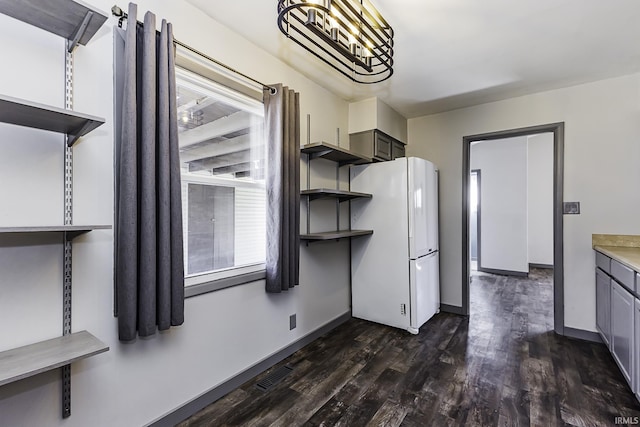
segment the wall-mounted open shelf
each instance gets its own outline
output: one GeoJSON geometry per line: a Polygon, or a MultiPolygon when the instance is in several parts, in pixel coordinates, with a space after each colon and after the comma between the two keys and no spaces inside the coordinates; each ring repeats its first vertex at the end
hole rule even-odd
{"type": "Polygon", "coordinates": [[[373,230],[343,230],[339,231],[334,231],[303,234],[300,237],[301,240],[310,241],[319,241],[336,240],[344,238],[359,237],[373,234],[373,230]]]}
{"type": "Polygon", "coordinates": [[[108,18],[105,14],[80,1],[60,0],[0,0],[0,13],[4,14],[52,33],[81,45],[86,45],[108,18]]]}
{"type": "MultiPolygon", "coordinates": [[[[300,239],[308,244],[321,241],[338,240],[345,238],[351,238],[365,236],[373,234],[373,230],[341,230],[340,223],[340,203],[359,198],[372,198],[371,194],[350,191],[339,189],[340,173],[340,168],[345,165],[371,163],[373,159],[332,144],[323,142],[308,143],[301,147],[301,152],[307,155],[307,190],[301,191],[301,195],[307,198],[307,216],[306,233],[300,235],[300,239]],[[336,230],[310,233],[310,213],[311,201],[317,199],[334,199],[336,204],[336,230]],[[319,188],[313,189],[309,188],[311,180],[311,160],[319,158],[336,162],[336,189],[319,188]]],[[[307,115],[307,127],[310,128],[310,116],[307,115]]],[[[337,138],[339,141],[339,129],[337,138]]]]}
{"type": "Polygon", "coordinates": [[[356,164],[371,163],[372,159],[370,158],[326,142],[318,142],[314,143],[310,143],[305,145],[301,148],[301,152],[309,155],[310,159],[321,158],[336,162],[341,166],[348,164],[356,164]]]}
{"type": "Polygon", "coordinates": [[[74,111],[10,97],[4,95],[0,95],[0,122],[67,134],[67,143],[70,147],[80,137],[92,131],[104,123],[104,119],[74,111]]]}
{"type": "Polygon", "coordinates": [[[63,321],[61,337],[6,351],[0,353],[0,386],[59,367],[62,374],[62,417],[67,418],[71,413],[71,374],[70,363],[109,350],[106,345],[86,331],[72,333],[71,323],[72,281],[72,239],[91,230],[108,229],[109,225],[95,225],[79,226],[71,225],[73,221],[73,144],[82,136],[92,131],[104,123],[105,119],[73,111],[73,53],[76,45],[86,45],[108,19],[106,15],[79,0],[0,0],[0,13],[19,20],[65,39],[65,109],[0,95],[0,122],[60,133],[66,135],[64,176],[64,226],[0,227],[0,237],[5,236],[50,233],[59,233],[63,235],[63,271],[62,302],[63,321]]]}
{"type": "Polygon", "coordinates": [[[302,196],[307,196],[309,200],[322,199],[337,199],[341,202],[350,200],[358,198],[370,198],[373,196],[371,194],[341,190],[321,188],[319,189],[313,189],[300,191],[302,196]]]}
{"type": "Polygon", "coordinates": [[[71,363],[109,350],[108,346],[87,331],[82,331],[68,335],[5,351],[0,353],[0,386],[67,365],[71,363]]]}
{"type": "Polygon", "coordinates": [[[53,233],[66,233],[67,240],[71,240],[80,235],[93,230],[108,229],[113,228],[109,225],[62,225],[60,226],[41,226],[19,227],[0,227],[0,235],[24,234],[53,233]]]}

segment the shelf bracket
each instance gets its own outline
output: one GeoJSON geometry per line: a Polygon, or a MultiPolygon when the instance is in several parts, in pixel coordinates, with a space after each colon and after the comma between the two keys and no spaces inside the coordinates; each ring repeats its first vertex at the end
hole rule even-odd
{"type": "Polygon", "coordinates": [[[91,122],[86,122],[83,126],[75,130],[71,133],[67,134],[67,146],[70,147],[80,138],[80,136],[85,134],[86,129],[92,126],[91,122]]]}
{"type": "Polygon", "coordinates": [[[77,45],[81,37],[83,36],[94,13],[89,10],[85,15],[84,19],[74,33],[71,39],[69,39],[67,49],[70,54],[73,51],[77,45]]]}

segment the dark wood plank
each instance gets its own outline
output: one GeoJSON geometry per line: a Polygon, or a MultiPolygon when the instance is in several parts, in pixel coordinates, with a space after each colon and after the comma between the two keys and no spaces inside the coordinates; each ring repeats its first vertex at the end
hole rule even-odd
{"type": "Polygon", "coordinates": [[[613,425],[616,416],[640,417],[640,406],[604,345],[558,337],[553,331],[552,270],[533,270],[528,279],[484,274],[474,275],[471,287],[471,316],[467,318],[441,312],[424,325],[418,335],[354,318],[297,352],[273,368],[286,364],[295,368],[281,383],[266,393],[258,392],[254,385],[272,370],[267,371],[183,423],[181,427],[206,425],[315,426],[549,426],[590,426],[613,425]]]}

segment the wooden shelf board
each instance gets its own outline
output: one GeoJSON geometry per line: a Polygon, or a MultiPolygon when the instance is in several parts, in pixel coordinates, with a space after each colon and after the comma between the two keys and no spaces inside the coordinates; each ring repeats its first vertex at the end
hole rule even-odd
{"type": "Polygon", "coordinates": [[[301,240],[312,241],[317,241],[332,240],[336,239],[356,237],[369,235],[373,234],[373,230],[341,230],[339,231],[334,231],[303,234],[300,237],[301,240]]]}
{"type": "Polygon", "coordinates": [[[39,226],[17,227],[0,227],[0,235],[5,234],[21,234],[44,233],[66,233],[69,241],[80,235],[94,230],[105,229],[111,229],[111,225],[62,225],[60,226],[39,226]]]}
{"type": "Polygon", "coordinates": [[[341,165],[352,164],[359,164],[372,162],[371,158],[359,154],[326,142],[317,142],[304,145],[301,149],[301,153],[309,154],[313,158],[321,158],[337,162],[341,165]]]}
{"type": "Polygon", "coordinates": [[[79,44],[86,45],[89,41],[106,21],[108,17],[96,9],[80,1],[68,0],[0,0],[0,13],[4,14],[62,37],[69,40],[75,38],[76,32],[83,22],[88,12],[93,14],[84,31],[77,40],[79,44]]]}
{"type": "Polygon", "coordinates": [[[341,202],[358,198],[371,198],[373,195],[366,193],[354,192],[343,190],[328,189],[322,188],[317,189],[313,189],[305,190],[301,191],[301,195],[309,197],[310,200],[332,198],[340,200],[341,202]]]}
{"type": "Polygon", "coordinates": [[[9,350],[0,353],[0,386],[51,370],[67,365],[71,363],[109,350],[108,346],[87,331],[82,331],[68,335],[9,350]]]}
{"type": "Polygon", "coordinates": [[[104,123],[104,119],[70,110],[46,105],[11,97],[0,95],[0,122],[61,133],[69,135],[69,146],[78,138],[92,131],[104,123]]]}

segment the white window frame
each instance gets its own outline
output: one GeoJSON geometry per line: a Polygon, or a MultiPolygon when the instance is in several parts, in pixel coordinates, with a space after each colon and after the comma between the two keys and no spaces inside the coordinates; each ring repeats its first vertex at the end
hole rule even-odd
{"type": "MultiPolygon", "coordinates": [[[[263,279],[265,275],[265,262],[261,262],[202,273],[185,274],[185,297],[190,297],[263,279]]],[[[225,102],[259,116],[264,117],[264,107],[263,103],[235,90],[224,86],[208,78],[202,77],[191,71],[176,66],[176,80],[180,80],[180,85],[188,88],[192,87],[199,92],[210,92],[212,96],[225,98],[225,102]]],[[[215,176],[209,176],[182,172],[181,177],[181,184],[194,184],[215,185],[239,188],[261,188],[266,190],[264,183],[248,180],[236,180],[215,176]]]]}

